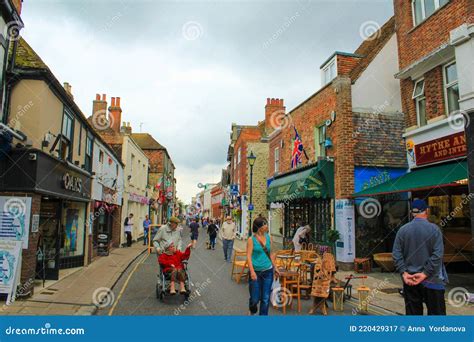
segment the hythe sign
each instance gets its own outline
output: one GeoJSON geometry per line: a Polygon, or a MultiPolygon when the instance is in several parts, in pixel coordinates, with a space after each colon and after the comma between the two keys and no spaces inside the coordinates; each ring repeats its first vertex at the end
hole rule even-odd
{"type": "Polygon", "coordinates": [[[466,140],[464,132],[460,132],[440,138],[415,145],[415,160],[417,166],[429,164],[446,160],[462,157],[466,155],[467,151],[466,140]]]}

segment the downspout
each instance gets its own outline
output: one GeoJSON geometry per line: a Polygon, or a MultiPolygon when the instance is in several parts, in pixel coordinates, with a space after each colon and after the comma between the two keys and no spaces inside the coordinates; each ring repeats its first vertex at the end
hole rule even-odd
{"type": "Polygon", "coordinates": [[[1,122],[7,124],[10,112],[9,108],[10,106],[10,96],[13,86],[16,82],[16,78],[14,73],[15,61],[16,54],[18,45],[18,41],[17,39],[13,41],[12,54],[10,62],[7,68],[8,73],[5,92],[4,109],[1,122]]]}

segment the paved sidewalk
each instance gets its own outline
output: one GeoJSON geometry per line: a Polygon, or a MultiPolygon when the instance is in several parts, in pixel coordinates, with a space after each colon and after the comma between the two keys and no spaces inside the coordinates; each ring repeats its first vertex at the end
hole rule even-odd
{"type": "Polygon", "coordinates": [[[35,295],[25,300],[18,300],[10,306],[4,305],[0,308],[0,315],[91,315],[95,313],[97,308],[94,302],[98,303],[96,299],[105,293],[115,285],[121,275],[133,261],[145,251],[145,247],[140,243],[135,243],[129,248],[119,248],[112,250],[109,256],[105,257],[99,257],[89,265],[79,270],[60,280],[48,288],[36,290],[35,295]]]}

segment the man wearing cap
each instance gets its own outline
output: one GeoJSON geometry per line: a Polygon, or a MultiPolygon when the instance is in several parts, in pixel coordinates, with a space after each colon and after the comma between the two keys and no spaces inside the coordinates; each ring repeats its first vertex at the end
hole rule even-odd
{"type": "Polygon", "coordinates": [[[156,234],[153,240],[153,244],[158,254],[162,253],[166,250],[166,246],[169,246],[170,243],[173,243],[177,250],[182,250],[182,240],[180,231],[177,228],[180,221],[177,217],[171,217],[168,224],[161,227],[156,234]]]}
{"type": "Polygon", "coordinates": [[[232,253],[234,240],[236,235],[236,225],[232,220],[231,216],[227,216],[226,221],[222,224],[222,228],[219,231],[219,236],[222,240],[223,244],[224,257],[227,262],[231,262],[232,253]]]}
{"type": "Polygon", "coordinates": [[[417,199],[412,202],[412,210],[413,220],[401,227],[396,236],[393,249],[393,257],[397,271],[401,274],[403,281],[403,290],[407,315],[423,315],[423,303],[426,304],[428,315],[446,315],[446,310],[444,296],[447,276],[443,261],[444,250],[442,233],[438,226],[428,221],[429,208],[424,200],[417,199]]]}

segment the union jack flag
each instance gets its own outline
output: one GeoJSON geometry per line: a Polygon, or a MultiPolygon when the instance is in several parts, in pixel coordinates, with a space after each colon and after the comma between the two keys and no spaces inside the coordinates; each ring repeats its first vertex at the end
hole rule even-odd
{"type": "Polygon", "coordinates": [[[295,136],[292,154],[291,165],[292,169],[297,167],[302,162],[301,157],[304,150],[302,141],[295,127],[294,128],[295,132],[295,136]]]}

